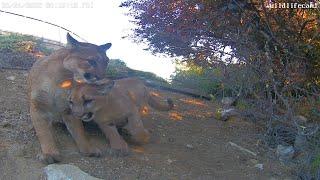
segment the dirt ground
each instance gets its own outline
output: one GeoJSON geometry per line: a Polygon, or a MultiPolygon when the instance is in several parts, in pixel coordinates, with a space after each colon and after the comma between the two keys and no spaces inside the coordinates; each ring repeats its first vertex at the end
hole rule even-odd
{"type": "MultiPolygon", "coordinates": [[[[80,155],[71,136],[63,125],[56,125],[56,140],[63,156],[62,164],[73,164],[93,176],[104,179],[227,179],[294,179],[289,168],[281,164],[264,148],[260,144],[258,138],[262,132],[261,128],[250,122],[238,119],[234,119],[227,122],[218,121],[212,117],[217,106],[212,102],[196,100],[186,96],[169,92],[157,92],[164,97],[171,97],[175,103],[175,111],[167,112],[159,112],[151,109],[148,114],[143,116],[144,124],[152,133],[152,143],[139,147],[131,145],[132,153],[127,157],[114,157],[107,153],[103,156],[98,158],[92,157],[85,157],[80,155]],[[231,141],[258,154],[256,157],[243,153],[227,144],[231,141]],[[259,163],[263,164],[263,171],[253,166],[259,163]]],[[[26,81],[27,71],[3,70],[0,75],[0,179],[8,180],[13,179],[39,179],[41,173],[44,166],[37,158],[40,151],[40,146],[30,120],[26,91],[26,81]],[[10,76],[14,76],[15,80],[6,80],[10,76]]],[[[97,128],[93,125],[87,125],[87,130],[92,141],[106,151],[108,142],[97,128]]]]}

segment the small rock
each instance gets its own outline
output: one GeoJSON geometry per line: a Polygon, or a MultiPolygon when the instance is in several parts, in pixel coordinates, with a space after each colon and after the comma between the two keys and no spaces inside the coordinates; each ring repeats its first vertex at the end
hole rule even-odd
{"type": "Polygon", "coordinates": [[[13,81],[17,78],[14,76],[9,76],[5,78],[8,80],[13,81]]]}
{"type": "Polygon", "coordinates": [[[257,164],[253,167],[257,168],[262,171],[263,169],[263,164],[257,164]]]}
{"type": "Polygon", "coordinates": [[[60,180],[64,179],[73,180],[100,180],[102,179],[95,178],[84,172],[79,168],[73,165],[67,164],[60,164],[62,165],[56,164],[53,164],[46,166],[43,171],[44,175],[47,180],[60,180]]]}
{"type": "Polygon", "coordinates": [[[288,146],[278,145],[276,151],[277,156],[278,156],[280,161],[287,161],[292,159],[294,155],[295,152],[293,146],[288,146]]]}
{"type": "Polygon", "coordinates": [[[190,149],[191,149],[195,148],[190,144],[186,144],[186,147],[190,149]]]}

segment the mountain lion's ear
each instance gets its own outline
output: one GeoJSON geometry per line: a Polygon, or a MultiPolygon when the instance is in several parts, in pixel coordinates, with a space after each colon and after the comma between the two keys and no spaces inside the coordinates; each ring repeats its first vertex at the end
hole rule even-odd
{"type": "Polygon", "coordinates": [[[106,51],[113,45],[110,43],[105,43],[107,44],[101,45],[100,44],[99,49],[102,51],[106,51]]]}
{"type": "Polygon", "coordinates": [[[67,46],[72,47],[70,48],[78,47],[79,43],[76,39],[74,39],[68,32],[67,35],[67,46]]]}
{"type": "Polygon", "coordinates": [[[98,85],[98,92],[103,95],[105,95],[110,92],[113,87],[114,87],[115,81],[106,79],[102,79],[104,80],[100,80],[95,83],[98,85]]]}

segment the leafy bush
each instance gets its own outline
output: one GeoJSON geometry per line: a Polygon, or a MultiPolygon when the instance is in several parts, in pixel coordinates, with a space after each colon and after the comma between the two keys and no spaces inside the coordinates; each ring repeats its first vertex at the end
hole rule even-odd
{"type": "Polygon", "coordinates": [[[257,78],[250,73],[245,73],[247,67],[243,65],[239,65],[235,64],[219,66],[211,67],[207,67],[205,68],[194,64],[180,65],[176,69],[175,73],[172,77],[172,85],[176,87],[189,88],[195,90],[203,95],[210,96],[213,98],[219,98],[227,96],[236,96],[240,93],[244,96],[252,96],[258,93],[258,91],[261,86],[257,78]]]}
{"type": "Polygon", "coordinates": [[[52,53],[53,50],[46,47],[46,46],[41,39],[38,39],[30,35],[26,35],[15,33],[11,33],[7,34],[1,34],[0,37],[0,51],[14,51],[30,53],[39,53],[44,55],[48,55],[52,53]]]}
{"type": "Polygon", "coordinates": [[[35,42],[35,39],[31,36],[17,34],[11,33],[13,34],[5,35],[0,35],[0,50],[12,50],[19,51],[23,50],[24,47],[26,51],[31,48],[32,48],[33,45],[32,42],[35,42]]]}
{"type": "Polygon", "coordinates": [[[222,77],[220,73],[219,69],[205,68],[195,65],[181,65],[177,67],[173,76],[171,76],[172,80],[172,86],[179,88],[185,88],[194,90],[202,95],[207,95],[211,94],[214,95],[218,93],[222,90],[222,77]]]}

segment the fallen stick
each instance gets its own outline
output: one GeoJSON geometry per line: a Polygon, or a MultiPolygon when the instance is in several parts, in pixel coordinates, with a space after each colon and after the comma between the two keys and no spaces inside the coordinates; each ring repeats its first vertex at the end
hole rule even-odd
{"type": "Polygon", "coordinates": [[[251,151],[236,144],[232,142],[228,142],[228,144],[230,144],[232,146],[237,148],[242,151],[254,156],[257,156],[257,154],[251,151]]]}

